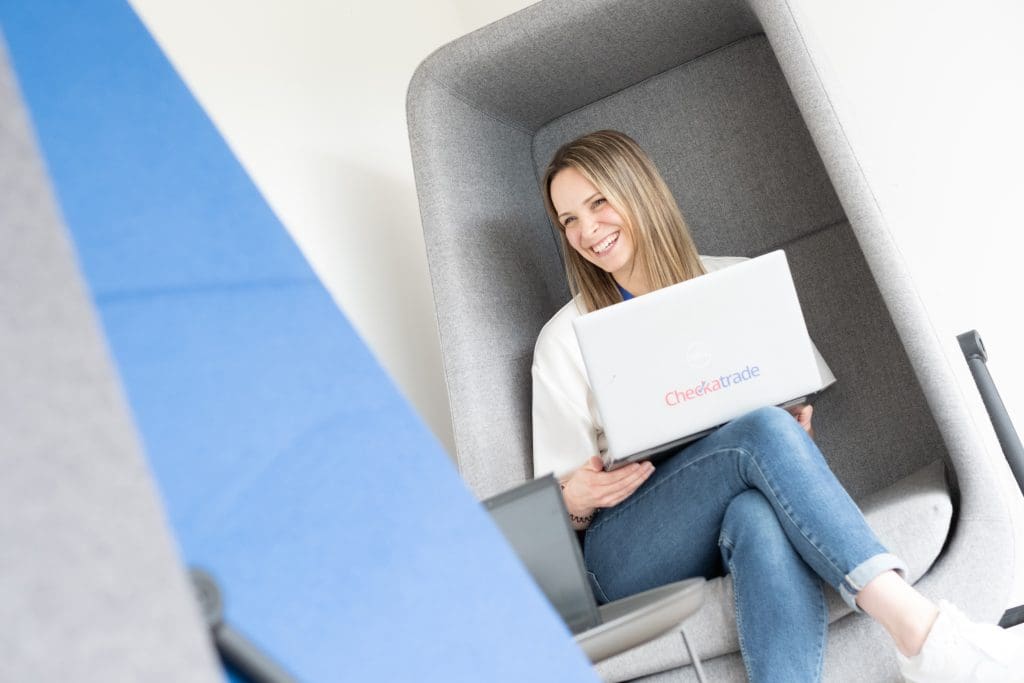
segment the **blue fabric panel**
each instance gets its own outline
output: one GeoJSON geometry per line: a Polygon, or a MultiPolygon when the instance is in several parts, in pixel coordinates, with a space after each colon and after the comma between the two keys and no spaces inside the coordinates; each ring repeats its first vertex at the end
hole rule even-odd
{"type": "Polygon", "coordinates": [[[595,679],[590,666],[462,482],[434,438],[405,402],[314,276],[310,268],[133,12],[123,0],[0,0],[0,19],[70,232],[92,291],[184,560],[207,568],[223,583],[227,618],[302,680],[570,681],[595,679]]]}

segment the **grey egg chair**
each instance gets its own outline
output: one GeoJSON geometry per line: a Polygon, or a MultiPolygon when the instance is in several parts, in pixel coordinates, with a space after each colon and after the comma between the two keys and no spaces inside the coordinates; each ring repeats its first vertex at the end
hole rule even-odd
{"type": "MultiPolygon", "coordinates": [[[[840,381],[816,405],[817,440],[835,472],[864,510],[876,533],[910,566],[910,577],[926,595],[951,599],[976,618],[996,621],[1009,600],[1013,569],[1012,522],[979,434],[955,385],[948,359],[919,301],[870,186],[843,132],[808,47],[786,0],[545,0],[437,49],[416,70],[407,95],[408,126],[460,472],[478,497],[486,497],[531,478],[530,367],[536,333],[569,296],[556,235],[540,201],[539,174],[557,146],[579,134],[611,127],[632,135],[651,153],[677,198],[702,254],[755,256],[782,247],[787,252],[812,336],[840,381]]],[[[894,651],[881,627],[850,610],[832,593],[825,680],[898,681],[894,651]]],[[[743,680],[728,576],[710,582],[704,608],[687,622],[687,632],[713,681],[743,680]]],[[[603,680],[684,681],[695,677],[678,635],[669,634],[597,665],[603,680]]]]}

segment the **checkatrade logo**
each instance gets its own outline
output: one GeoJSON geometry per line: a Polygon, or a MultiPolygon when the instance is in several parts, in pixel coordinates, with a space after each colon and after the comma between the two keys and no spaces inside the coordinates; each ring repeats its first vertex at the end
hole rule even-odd
{"type": "Polygon", "coordinates": [[[760,367],[756,365],[748,365],[744,369],[731,373],[722,375],[716,378],[704,380],[695,386],[683,389],[672,389],[664,395],[664,400],[667,406],[674,407],[690,401],[705,397],[716,392],[733,388],[741,384],[758,379],[761,373],[760,367]]]}

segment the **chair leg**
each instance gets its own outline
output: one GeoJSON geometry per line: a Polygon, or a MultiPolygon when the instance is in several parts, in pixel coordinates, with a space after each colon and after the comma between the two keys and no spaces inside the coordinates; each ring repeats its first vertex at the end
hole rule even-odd
{"type": "Polygon", "coordinates": [[[247,683],[295,683],[295,679],[240,633],[226,624],[223,619],[223,605],[220,588],[213,577],[201,569],[191,568],[190,576],[201,613],[209,628],[213,644],[226,667],[247,683]]]}
{"type": "Polygon", "coordinates": [[[1024,605],[1020,605],[1006,610],[999,623],[999,626],[1005,629],[1024,623],[1024,605]]]}
{"type": "Polygon", "coordinates": [[[686,649],[692,663],[699,683],[706,683],[700,659],[697,655],[695,650],[691,645],[685,633],[685,629],[681,629],[680,634],[683,640],[686,649]]]}
{"type": "MultiPolygon", "coordinates": [[[[986,365],[988,356],[980,336],[976,330],[971,330],[956,337],[967,362],[1010,468],[1016,479],[1021,493],[1024,494],[1024,447],[1019,436],[1014,427],[986,365]]],[[[1004,629],[1024,623],[1024,605],[1006,610],[998,625],[1004,629]]]]}
{"type": "Polygon", "coordinates": [[[987,352],[976,329],[957,335],[957,339],[976,384],[997,436],[999,442],[1020,490],[1024,495],[1024,448],[991,376],[987,368],[987,352]]]}

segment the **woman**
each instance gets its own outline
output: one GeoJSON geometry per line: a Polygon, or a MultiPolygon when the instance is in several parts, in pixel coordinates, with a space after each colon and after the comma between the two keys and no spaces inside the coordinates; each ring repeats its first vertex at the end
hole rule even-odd
{"type": "Polygon", "coordinates": [[[732,574],[741,653],[751,681],[814,681],[820,678],[827,632],[827,615],[821,579],[833,586],[853,609],[873,616],[893,636],[904,675],[914,681],[1016,680],[1024,669],[1016,652],[1022,644],[998,627],[972,624],[948,603],[933,604],[905,581],[904,563],[883,548],[814,445],[810,405],[788,412],[775,408],[757,409],[660,461],[657,468],[647,461],[605,473],[599,453],[606,449],[571,323],[576,316],[727,266],[741,259],[700,257],[670,191],[649,158],[631,138],[615,131],[599,131],[570,142],[556,152],[542,181],[547,209],[561,234],[568,278],[574,298],[545,325],[535,347],[533,370],[534,473],[556,472],[574,528],[585,531],[584,556],[599,601],[606,602],[690,576],[732,574]]]}

